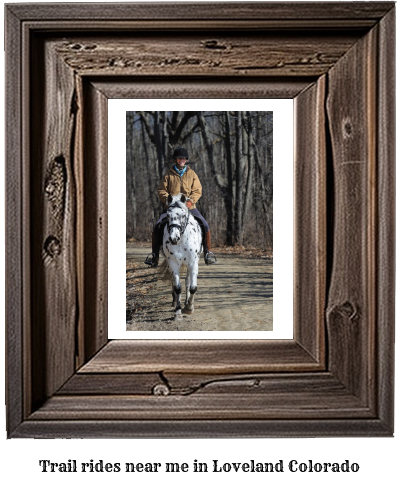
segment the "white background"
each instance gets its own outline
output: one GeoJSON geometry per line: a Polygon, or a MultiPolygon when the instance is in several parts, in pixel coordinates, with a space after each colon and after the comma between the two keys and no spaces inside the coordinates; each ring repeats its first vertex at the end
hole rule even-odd
{"type": "MultiPolygon", "coordinates": [[[[109,189],[108,207],[109,213],[108,226],[109,249],[108,254],[109,310],[109,338],[117,339],[146,339],[150,338],[179,339],[293,339],[293,258],[286,258],[293,255],[293,100],[247,100],[183,100],[118,100],[108,101],[109,129],[108,146],[108,175],[109,189]],[[273,267],[273,331],[266,332],[244,331],[240,332],[170,331],[156,332],[150,331],[126,332],[126,262],[125,258],[126,232],[126,197],[123,191],[126,171],[126,111],[155,110],[224,111],[228,110],[273,111],[273,189],[274,195],[273,210],[274,244],[273,267]]],[[[200,299],[200,282],[196,299],[200,299]]],[[[209,222],[211,227],[218,222],[209,222]]]]}
{"type": "MultiPolygon", "coordinates": [[[[361,438],[357,439],[337,438],[305,439],[270,439],[146,440],[6,440],[5,425],[5,409],[4,414],[0,416],[2,436],[1,447],[1,475],[3,482],[12,482],[16,485],[23,484],[49,486],[87,485],[88,478],[100,486],[118,482],[118,486],[151,485],[157,483],[162,485],[187,486],[219,485],[240,486],[244,483],[254,486],[277,485],[298,487],[325,486],[382,485],[391,486],[399,484],[398,465],[399,443],[397,438],[361,438]],[[83,474],[40,473],[39,459],[48,459],[59,462],[75,459],[81,462],[102,459],[108,462],[168,462],[177,461],[192,464],[193,460],[211,463],[214,458],[221,462],[250,460],[276,462],[281,459],[286,463],[292,459],[303,461],[310,460],[326,462],[343,461],[347,459],[360,465],[360,471],[356,474],[294,473],[256,474],[245,473],[239,474],[196,474],[192,473],[176,474],[122,474],[102,473],[83,474]]],[[[1,270],[1,309],[4,310],[4,276],[2,259],[1,270]]],[[[2,51],[2,63],[1,83],[4,91],[4,54],[2,51]]],[[[4,210],[3,205],[0,210],[1,225],[4,229],[4,210]]],[[[0,390],[4,394],[4,376],[2,372],[0,390]]],[[[4,332],[1,336],[1,350],[4,350],[4,332]]],[[[1,251],[4,252],[4,238],[1,238],[1,251]]],[[[4,148],[0,152],[4,163],[4,148]]],[[[2,188],[3,184],[3,170],[1,170],[2,188]]],[[[396,418],[399,409],[396,405],[396,418]]],[[[2,196],[0,203],[5,204],[2,196]]]]}

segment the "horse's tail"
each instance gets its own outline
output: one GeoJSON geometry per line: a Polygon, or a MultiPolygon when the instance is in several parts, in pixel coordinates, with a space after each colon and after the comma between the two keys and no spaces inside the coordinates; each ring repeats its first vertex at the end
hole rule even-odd
{"type": "MultiPolygon", "coordinates": [[[[163,281],[168,281],[171,279],[172,275],[169,269],[168,264],[166,259],[164,259],[158,268],[158,279],[159,279],[163,281]]],[[[187,271],[187,267],[183,264],[180,269],[182,273],[187,271]]]]}

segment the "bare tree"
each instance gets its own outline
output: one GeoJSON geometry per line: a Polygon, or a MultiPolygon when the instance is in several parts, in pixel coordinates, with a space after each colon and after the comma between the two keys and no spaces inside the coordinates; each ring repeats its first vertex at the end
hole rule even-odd
{"type": "Polygon", "coordinates": [[[136,216],[137,212],[136,201],[136,194],[135,179],[133,176],[133,134],[134,114],[131,112],[127,112],[126,117],[126,193],[126,207],[127,211],[126,213],[127,223],[126,227],[130,231],[126,233],[135,232],[136,224],[136,216]]]}
{"type": "MultiPolygon", "coordinates": [[[[243,208],[242,229],[243,233],[245,230],[245,223],[247,220],[250,207],[253,201],[253,172],[254,165],[253,158],[253,142],[251,113],[246,111],[246,130],[244,130],[244,137],[246,141],[247,159],[247,172],[244,204],[243,208]]],[[[253,210],[256,211],[256,208],[253,210]]]]}
{"type": "Polygon", "coordinates": [[[159,216],[161,209],[156,190],[160,178],[172,160],[172,154],[175,147],[182,145],[188,148],[190,155],[189,163],[197,173],[203,186],[203,195],[199,202],[199,210],[209,221],[215,242],[221,244],[251,244],[271,249],[273,240],[273,116],[272,112],[128,112],[127,121],[127,237],[149,238],[148,221],[159,216]]]}

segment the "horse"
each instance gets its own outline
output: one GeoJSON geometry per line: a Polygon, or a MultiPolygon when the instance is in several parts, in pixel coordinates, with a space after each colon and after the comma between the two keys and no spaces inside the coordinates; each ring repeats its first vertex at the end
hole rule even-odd
{"type": "Polygon", "coordinates": [[[196,219],[191,215],[186,204],[187,198],[182,193],[175,196],[169,195],[168,200],[167,216],[164,231],[162,248],[166,264],[171,277],[172,285],[172,293],[173,299],[172,306],[175,307],[175,320],[182,320],[181,297],[180,269],[183,264],[187,267],[186,284],[186,297],[183,313],[188,314],[192,314],[194,310],[194,295],[197,290],[198,265],[200,256],[202,251],[202,233],[200,225],[196,219]]]}

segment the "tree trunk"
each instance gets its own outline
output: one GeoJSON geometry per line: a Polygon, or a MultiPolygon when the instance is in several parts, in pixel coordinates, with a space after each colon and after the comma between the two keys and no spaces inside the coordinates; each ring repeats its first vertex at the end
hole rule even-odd
{"type": "MultiPolygon", "coordinates": [[[[201,130],[201,132],[208,156],[208,161],[209,159],[212,174],[216,185],[221,192],[226,212],[227,219],[226,232],[226,243],[231,246],[232,242],[233,213],[232,208],[232,188],[233,184],[232,181],[231,160],[232,162],[230,140],[226,143],[226,150],[228,154],[228,167],[230,168],[229,172],[230,176],[228,176],[228,186],[223,181],[223,176],[217,170],[214,159],[214,152],[210,137],[209,130],[202,112],[197,112],[198,124],[201,130]]],[[[230,139],[230,129],[227,128],[228,134],[228,138],[230,139]]],[[[228,123],[225,125],[228,127],[228,123]]]]}
{"type": "Polygon", "coordinates": [[[136,201],[135,180],[133,170],[133,128],[134,116],[131,112],[127,112],[126,117],[126,238],[133,236],[136,225],[136,201]]]}
{"type": "Polygon", "coordinates": [[[164,129],[163,124],[164,124],[161,113],[166,113],[164,112],[155,112],[154,121],[154,131],[155,145],[157,154],[158,164],[158,175],[160,179],[164,173],[165,165],[164,139],[164,129]]]}
{"type": "Polygon", "coordinates": [[[236,194],[235,217],[235,226],[234,239],[235,243],[242,245],[243,235],[242,223],[243,203],[243,165],[242,142],[242,112],[237,111],[236,114],[236,194]]]}
{"type": "Polygon", "coordinates": [[[227,185],[225,203],[227,220],[226,225],[226,245],[233,245],[234,220],[234,216],[233,175],[233,164],[231,146],[231,140],[230,117],[228,111],[224,112],[225,130],[225,138],[224,136],[226,151],[227,182],[227,185]]]}
{"type": "Polygon", "coordinates": [[[246,111],[247,121],[247,132],[245,135],[247,142],[247,168],[248,166],[244,206],[242,217],[242,230],[244,234],[245,228],[245,222],[247,221],[249,209],[253,201],[253,155],[252,132],[252,128],[251,113],[246,111]]]}

